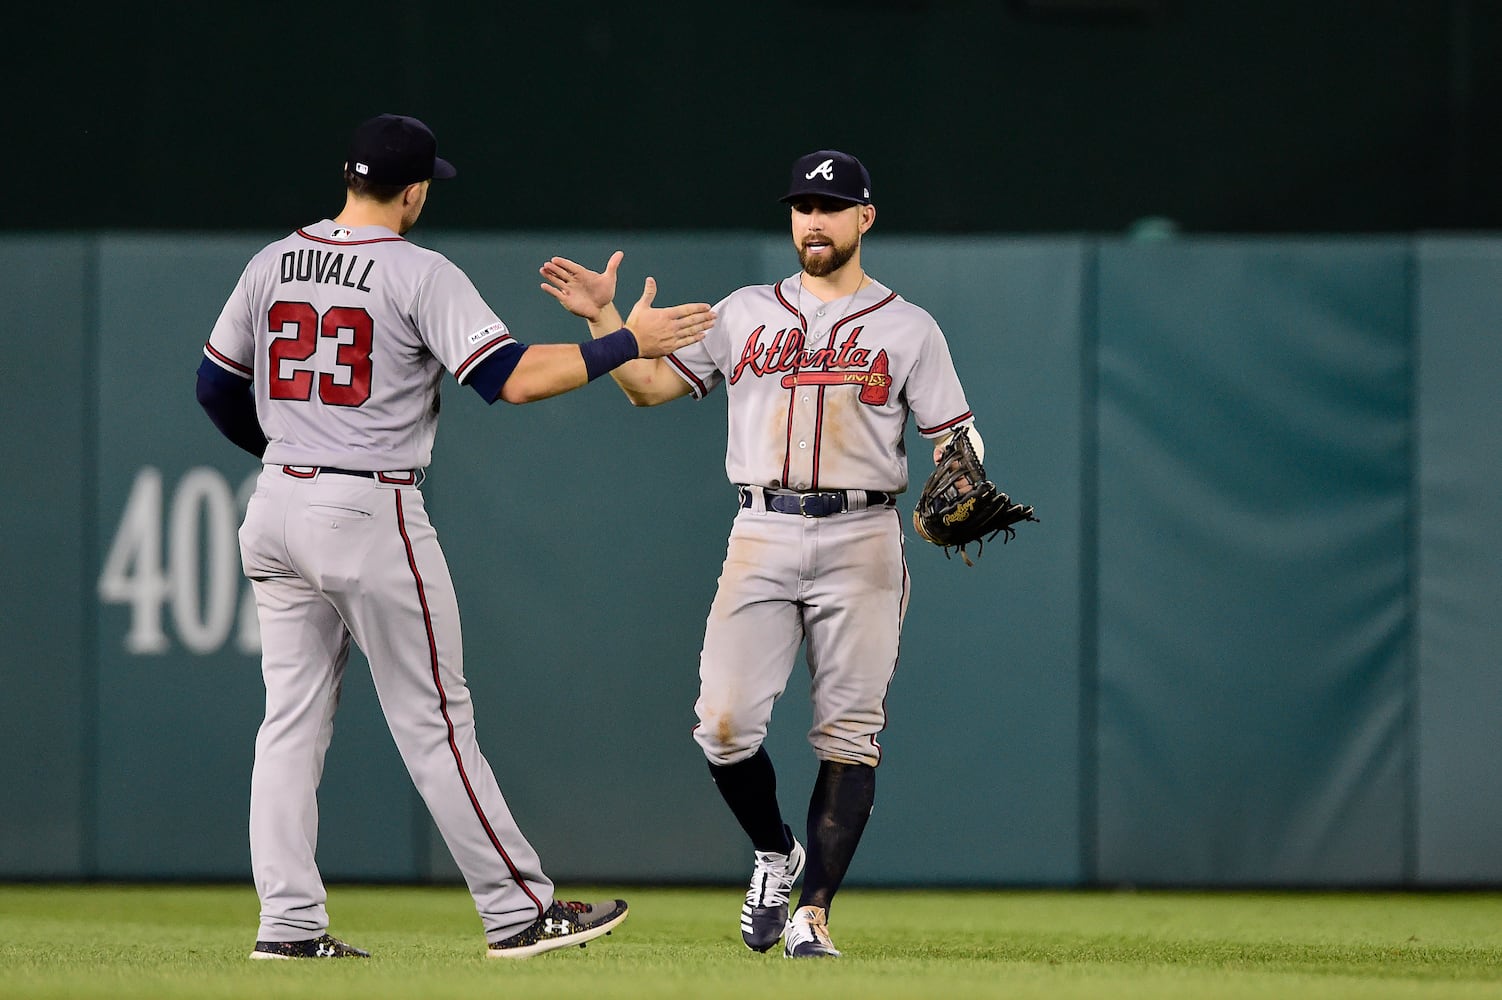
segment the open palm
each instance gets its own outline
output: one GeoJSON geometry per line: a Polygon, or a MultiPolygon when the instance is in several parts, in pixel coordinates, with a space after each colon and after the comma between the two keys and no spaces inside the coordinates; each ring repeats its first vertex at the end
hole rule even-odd
{"type": "Polygon", "coordinates": [[[609,259],[603,272],[595,272],[567,258],[553,257],[539,269],[546,281],[540,287],[571,313],[587,320],[593,320],[613,301],[616,289],[618,269],[624,253],[617,250],[609,259]]]}

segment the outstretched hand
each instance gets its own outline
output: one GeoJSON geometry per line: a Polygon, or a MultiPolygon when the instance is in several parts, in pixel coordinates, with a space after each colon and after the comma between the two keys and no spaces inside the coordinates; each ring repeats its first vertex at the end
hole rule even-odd
{"type": "Polygon", "coordinates": [[[652,306],[657,291],[654,277],[647,277],[642,294],[625,323],[638,341],[639,356],[643,358],[658,358],[701,340],[713,325],[716,317],[708,303],[695,303],[658,308],[652,306]]]}
{"type": "Polygon", "coordinates": [[[541,266],[540,273],[546,280],[540,287],[571,313],[588,321],[596,320],[604,309],[611,304],[615,295],[618,269],[624,255],[618,249],[609,259],[603,273],[593,271],[569,259],[555,256],[541,266]]]}

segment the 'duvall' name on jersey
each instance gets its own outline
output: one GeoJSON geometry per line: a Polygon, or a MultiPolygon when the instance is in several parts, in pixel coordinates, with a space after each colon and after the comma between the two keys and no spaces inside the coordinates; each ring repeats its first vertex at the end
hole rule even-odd
{"type": "Polygon", "coordinates": [[[374,260],[363,261],[363,271],[359,270],[362,262],[359,255],[350,255],[347,264],[343,253],[316,249],[299,249],[282,253],[280,261],[280,283],[287,283],[296,281],[335,284],[366,292],[372,291],[366,282],[375,264],[374,260]],[[353,278],[358,270],[360,275],[358,279],[353,278]]]}

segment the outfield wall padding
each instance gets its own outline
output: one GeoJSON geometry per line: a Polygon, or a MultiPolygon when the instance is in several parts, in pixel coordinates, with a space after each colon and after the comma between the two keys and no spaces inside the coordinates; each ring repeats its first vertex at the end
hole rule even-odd
{"type": "MultiPolygon", "coordinates": [[[[968,567],[907,534],[913,596],[891,692],[876,806],[851,884],[1488,885],[1502,883],[1502,791],[1487,781],[1499,746],[1496,613],[1502,594],[1496,469],[1501,437],[1502,238],[1178,239],[872,237],[867,269],[939,319],[977,412],[994,478],[1043,518],[968,567]]],[[[255,624],[232,538],[256,463],[220,439],[193,401],[200,346],[246,259],[275,233],[183,237],[104,233],[0,239],[8,354],[2,370],[13,484],[0,498],[6,529],[0,715],[0,878],[246,879],[248,770],[262,703],[255,624]]],[[[481,742],[522,825],[560,881],[738,881],[747,852],[691,738],[699,643],[735,502],[723,473],[724,394],[640,411],[605,382],[537,405],[492,407],[450,382],[426,493],[457,583],[481,742]]],[[[523,341],[582,340],[586,331],[538,290],[537,264],[554,252],[596,262],[624,246],[620,301],[628,306],[652,273],[663,301],[705,300],[794,270],[786,238],[744,234],[433,233],[418,238],[459,262],[523,341]]],[[[328,880],[450,881],[458,877],[390,742],[359,655],[351,663],[322,791],[321,857],[328,880]]],[[[796,665],[769,738],[786,818],[799,830],[816,765],[807,749],[807,672],[796,665]]],[[[927,448],[909,431],[910,479],[922,481],[927,448]]]]}

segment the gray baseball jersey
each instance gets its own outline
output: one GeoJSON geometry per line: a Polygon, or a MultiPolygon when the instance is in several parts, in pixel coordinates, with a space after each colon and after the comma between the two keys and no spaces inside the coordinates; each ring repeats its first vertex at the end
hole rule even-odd
{"type": "Polygon", "coordinates": [[[263,469],[239,534],[244,572],[253,584],[261,630],[266,703],[252,774],[250,829],[252,867],[262,907],[259,941],[303,941],[328,927],[324,888],[315,862],[318,785],[352,637],[365,653],[385,717],[405,764],[470,888],[488,940],[499,941],[535,921],[553,901],[553,886],[512,816],[475,737],[474,713],[463,670],[463,648],[456,594],[419,486],[436,430],[439,379],[446,368],[463,382],[481,361],[514,341],[462,272],[440,254],[416,246],[383,227],[344,229],[326,220],[268,246],[250,261],[213,330],[204,351],[219,366],[253,380],[259,421],[268,440],[263,469]]]}
{"type": "Polygon", "coordinates": [[[743,489],[701,653],[697,740],[712,764],[732,764],[753,755],[765,737],[774,702],[784,691],[801,642],[812,672],[813,725],[807,737],[820,759],[875,766],[881,757],[876,737],[885,726],[885,695],[897,662],[898,641],[910,591],[900,521],[891,501],[872,500],[869,491],[898,494],[908,486],[903,432],[910,412],[924,437],[937,437],[973,419],[944,337],[931,315],[874,280],[852,295],[826,304],[803,292],[799,274],[772,285],[741,288],[716,305],[717,322],[703,341],[668,358],[698,399],[725,381],[728,395],[727,476],[743,489]],[[779,492],[847,491],[848,511],[815,518],[774,509],[779,492]]]}
{"type": "Polygon", "coordinates": [[[255,379],[258,420],[269,441],[265,463],[341,467],[363,470],[422,469],[429,464],[436,427],[438,386],[445,367],[462,383],[479,363],[514,340],[462,271],[441,254],[415,245],[379,226],[350,230],[325,219],[266,247],[249,262],[210,335],[204,353],[218,365],[248,378],[259,368],[265,377],[255,379]]]}
{"type": "Polygon", "coordinates": [[[800,490],[863,488],[899,493],[907,487],[907,465],[903,437],[909,411],[924,437],[936,437],[973,418],[943,335],[933,317],[875,280],[846,298],[823,303],[802,291],[801,274],[774,285],[747,286],[716,304],[717,322],[701,342],[668,357],[699,399],[724,381],[730,398],[725,472],[733,483],[800,490]]]}

